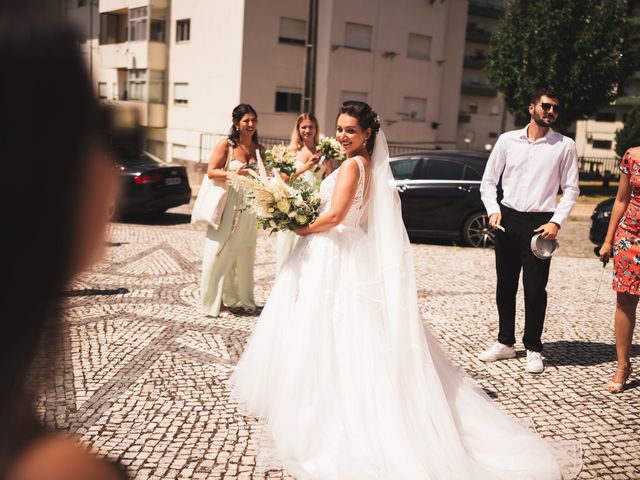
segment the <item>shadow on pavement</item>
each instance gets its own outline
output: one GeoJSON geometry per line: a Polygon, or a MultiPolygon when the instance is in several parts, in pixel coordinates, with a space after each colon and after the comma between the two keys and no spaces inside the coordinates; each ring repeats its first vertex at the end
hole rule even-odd
{"type": "Polygon", "coordinates": [[[106,295],[119,295],[129,293],[129,290],[126,288],[119,288],[115,289],[90,289],[72,290],[63,292],[63,296],[68,297],[93,296],[106,295]]]}
{"type": "MultiPolygon", "coordinates": [[[[545,342],[544,347],[544,353],[546,362],[550,365],[558,366],[567,365],[573,365],[590,366],[614,362],[616,358],[616,352],[615,345],[612,337],[612,343],[602,343],[582,341],[567,341],[545,342]]],[[[631,357],[640,357],[640,345],[632,345],[631,352],[631,357]]]]}
{"type": "Polygon", "coordinates": [[[192,217],[188,214],[180,213],[167,212],[165,213],[133,214],[126,214],[121,216],[117,221],[121,223],[132,224],[136,224],[156,226],[170,225],[174,225],[190,223],[192,217]]]}

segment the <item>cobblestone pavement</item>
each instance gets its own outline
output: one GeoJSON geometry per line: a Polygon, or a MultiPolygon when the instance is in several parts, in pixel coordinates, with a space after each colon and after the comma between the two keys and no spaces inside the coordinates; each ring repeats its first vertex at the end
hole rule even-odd
{"type": "MultiPolygon", "coordinates": [[[[241,416],[229,400],[226,382],[257,319],[255,317],[208,318],[200,313],[198,287],[204,226],[182,223],[189,218],[178,212],[161,217],[154,225],[118,223],[111,225],[106,260],[76,280],[69,295],[62,360],[41,398],[40,409],[49,425],[74,432],[98,451],[127,465],[135,479],[162,478],[228,479],[233,478],[289,478],[285,472],[254,473],[256,454],[249,441],[257,426],[256,419],[241,416]]],[[[495,279],[493,252],[424,243],[414,245],[421,310],[426,324],[431,327],[455,362],[470,374],[508,413],[519,418],[531,418],[539,434],[552,439],[580,439],[584,450],[584,467],[580,479],[640,479],[640,380],[637,374],[624,394],[613,396],[604,391],[604,384],[614,369],[612,330],[614,296],[609,286],[610,266],[598,296],[596,290],[602,271],[586,239],[574,241],[577,250],[567,249],[552,262],[546,330],[544,334],[547,368],[541,376],[526,374],[521,344],[518,359],[485,365],[477,360],[477,353],[495,338],[496,312],[493,300],[495,279]]],[[[274,280],[274,239],[260,235],[256,271],[256,298],[263,304],[274,280]]],[[[638,344],[633,349],[636,364],[640,353],[638,344]]],[[[574,225],[577,236],[586,226],[574,225]]],[[[573,227],[564,229],[563,236],[573,231],[573,227]]]]}

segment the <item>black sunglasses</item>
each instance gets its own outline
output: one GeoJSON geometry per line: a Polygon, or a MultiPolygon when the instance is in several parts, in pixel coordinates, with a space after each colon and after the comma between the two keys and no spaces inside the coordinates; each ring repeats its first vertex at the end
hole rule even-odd
{"type": "Polygon", "coordinates": [[[553,104],[549,103],[544,102],[540,103],[540,104],[542,108],[545,112],[548,112],[553,109],[555,113],[560,113],[561,109],[560,105],[558,104],[553,104]]]}

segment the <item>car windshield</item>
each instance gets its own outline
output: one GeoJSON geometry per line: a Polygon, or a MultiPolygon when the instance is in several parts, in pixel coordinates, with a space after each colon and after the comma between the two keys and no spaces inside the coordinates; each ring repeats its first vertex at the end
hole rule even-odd
{"type": "Polygon", "coordinates": [[[154,165],[165,165],[162,161],[156,157],[152,156],[146,152],[142,151],[121,148],[117,148],[116,151],[118,157],[119,163],[125,166],[154,165]]]}

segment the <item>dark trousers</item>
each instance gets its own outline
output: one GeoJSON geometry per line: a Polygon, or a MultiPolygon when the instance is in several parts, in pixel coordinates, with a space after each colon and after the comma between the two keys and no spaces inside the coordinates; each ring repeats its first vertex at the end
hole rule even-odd
{"type": "Polygon", "coordinates": [[[548,222],[554,214],[544,212],[525,213],[501,206],[502,224],[506,232],[496,230],[496,245],[495,249],[497,277],[497,287],[496,298],[499,317],[499,329],[498,342],[507,345],[515,345],[515,326],[516,296],[518,288],[520,271],[523,270],[523,279],[525,303],[525,324],[523,340],[526,349],[539,352],[543,349],[541,340],[547,303],[546,287],[549,274],[550,260],[541,260],[532,253],[530,246],[531,239],[535,234],[533,230],[548,222]]]}

